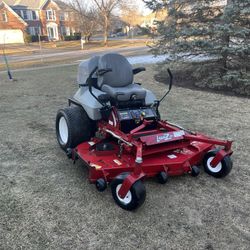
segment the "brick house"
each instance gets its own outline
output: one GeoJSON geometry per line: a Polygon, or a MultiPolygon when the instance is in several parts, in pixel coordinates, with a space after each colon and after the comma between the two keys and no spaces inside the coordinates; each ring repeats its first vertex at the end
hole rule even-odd
{"type": "Polygon", "coordinates": [[[12,9],[4,2],[0,2],[0,44],[9,43],[23,43],[24,41],[24,34],[28,25],[23,19],[19,17],[17,13],[12,9]]]}
{"type": "MultiPolygon", "coordinates": [[[[11,22],[7,22],[4,26],[0,24],[0,29],[21,29],[23,33],[27,32],[25,33],[35,36],[39,34],[43,36],[47,36],[49,40],[60,40],[63,36],[68,35],[75,33],[77,29],[76,22],[72,13],[71,9],[67,5],[60,1],[46,0],[4,0],[3,5],[10,11],[6,14],[10,16],[9,12],[16,16],[16,20],[11,20],[11,22]],[[20,22],[26,27],[20,27],[20,22]]],[[[5,18],[3,13],[2,18],[5,18]]]]}
{"type": "Polygon", "coordinates": [[[56,2],[56,3],[59,7],[59,17],[60,25],[59,23],[60,28],[60,32],[61,36],[74,34],[75,32],[79,32],[79,24],[76,18],[76,16],[74,12],[70,7],[70,6],[59,0],[54,1],[56,2]]]}

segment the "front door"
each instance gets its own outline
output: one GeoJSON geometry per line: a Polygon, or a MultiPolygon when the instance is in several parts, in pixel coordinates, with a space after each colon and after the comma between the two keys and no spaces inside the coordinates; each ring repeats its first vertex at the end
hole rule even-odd
{"type": "Polygon", "coordinates": [[[58,40],[58,33],[57,26],[53,25],[54,26],[50,25],[52,26],[47,26],[47,32],[49,40],[58,40]]]}
{"type": "Polygon", "coordinates": [[[50,27],[48,29],[48,35],[49,39],[54,39],[55,38],[54,33],[55,35],[54,30],[54,28],[50,27]]]}

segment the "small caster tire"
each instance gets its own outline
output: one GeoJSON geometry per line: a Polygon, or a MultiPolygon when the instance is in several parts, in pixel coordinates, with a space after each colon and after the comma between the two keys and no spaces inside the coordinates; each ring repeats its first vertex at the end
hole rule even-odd
{"type": "Polygon", "coordinates": [[[118,206],[125,210],[131,211],[136,209],[140,207],[144,202],[146,197],[146,190],[144,185],[141,180],[136,181],[131,187],[130,189],[124,198],[121,198],[118,193],[121,187],[123,182],[126,178],[128,174],[125,175],[123,174],[118,176],[111,182],[111,189],[113,198],[118,206]]]}
{"type": "Polygon", "coordinates": [[[191,169],[191,176],[196,177],[200,174],[200,168],[196,166],[192,166],[191,169]]]}
{"type": "Polygon", "coordinates": [[[102,178],[101,178],[97,180],[95,184],[97,189],[99,192],[103,192],[107,187],[107,185],[106,181],[102,178]]]}
{"type": "Polygon", "coordinates": [[[203,163],[204,168],[205,172],[212,176],[216,178],[222,178],[228,175],[231,171],[233,164],[231,159],[229,155],[225,156],[215,167],[212,167],[211,162],[217,154],[218,150],[211,150],[204,156],[203,163]]]}
{"type": "Polygon", "coordinates": [[[163,172],[161,172],[157,175],[157,179],[160,184],[164,184],[168,181],[168,177],[167,173],[162,171],[163,172]]]}
{"type": "Polygon", "coordinates": [[[72,159],[73,155],[73,152],[71,148],[67,148],[66,153],[67,157],[70,159],[72,159]]]}

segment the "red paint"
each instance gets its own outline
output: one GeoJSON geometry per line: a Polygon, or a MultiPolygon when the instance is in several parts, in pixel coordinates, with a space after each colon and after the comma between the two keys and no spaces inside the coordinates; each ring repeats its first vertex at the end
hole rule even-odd
{"type": "MultiPolygon", "coordinates": [[[[214,139],[201,134],[191,134],[173,126],[164,121],[157,121],[157,128],[147,130],[147,125],[153,122],[144,120],[142,124],[127,134],[123,133],[120,129],[120,123],[115,109],[114,108],[112,118],[113,126],[106,121],[100,121],[98,125],[99,131],[104,135],[105,139],[115,137],[119,137],[122,142],[123,148],[121,156],[119,156],[120,149],[116,139],[110,142],[114,145],[114,150],[102,152],[96,150],[94,145],[90,146],[89,142],[85,142],[77,146],[74,150],[74,154],[76,154],[86,163],[89,168],[89,179],[92,184],[99,178],[103,178],[109,183],[118,175],[125,172],[130,172],[119,191],[119,194],[123,199],[133,184],[140,179],[148,177],[155,177],[159,172],[164,171],[170,176],[182,175],[191,171],[191,166],[196,165],[201,165],[205,153],[212,149],[217,145],[224,147],[217,154],[211,164],[215,167],[221,159],[227,155],[232,154],[231,146],[233,142],[214,139]]],[[[103,141],[94,137],[91,141],[96,144],[103,141]]]]}

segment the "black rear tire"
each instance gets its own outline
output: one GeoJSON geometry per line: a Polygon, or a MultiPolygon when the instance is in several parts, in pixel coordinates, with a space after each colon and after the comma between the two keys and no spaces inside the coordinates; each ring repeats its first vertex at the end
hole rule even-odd
{"type": "Polygon", "coordinates": [[[112,195],[117,205],[126,210],[132,211],[138,208],[144,203],[146,196],[146,190],[144,185],[141,180],[136,181],[132,186],[127,194],[123,200],[120,196],[119,198],[118,192],[123,182],[127,176],[129,174],[122,174],[118,176],[111,182],[111,187],[112,195]]]}
{"type": "Polygon", "coordinates": [[[222,178],[226,176],[230,173],[231,170],[233,165],[230,156],[225,156],[214,169],[210,164],[212,160],[216,155],[216,154],[218,151],[218,149],[217,149],[209,151],[204,157],[203,160],[203,164],[205,172],[212,176],[216,178],[222,178]]]}
{"type": "Polygon", "coordinates": [[[78,106],[70,106],[65,108],[58,111],[56,118],[56,134],[58,142],[61,148],[65,151],[69,148],[74,148],[81,143],[89,140],[94,134],[95,129],[95,125],[94,121],[90,120],[87,114],[83,108],[78,106]]]}

